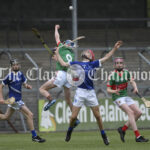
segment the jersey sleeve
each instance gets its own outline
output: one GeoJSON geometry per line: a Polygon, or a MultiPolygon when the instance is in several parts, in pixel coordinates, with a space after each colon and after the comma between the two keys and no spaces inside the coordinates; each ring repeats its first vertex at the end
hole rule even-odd
{"type": "Polygon", "coordinates": [[[71,65],[77,64],[77,62],[75,61],[71,62],[68,63],[71,65]]]}
{"type": "Polygon", "coordinates": [[[63,43],[62,42],[58,42],[57,45],[59,47],[63,46],[63,43]]]}
{"type": "Polygon", "coordinates": [[[2,82],[2,85],[7,85],[9,82],[9,73],[4,79],[2,82]]]}
{"type": "Polygon", "coordinates": [[[60,40],[57,44],[58,47],[61,46],[61,45],[62,44],[60,40]]]}
{"type": "Polygon", "coordinates": [[[22,83],[26,83],[27,82],[27,78],[22,74],[22,83]]]}
{"type": "Polygon", "coordinates": [[[101,63],[100,60],[98,60],[91,62],[91,63],[93,67],[93,68],[97,68],[101,67],[101,63]]]}

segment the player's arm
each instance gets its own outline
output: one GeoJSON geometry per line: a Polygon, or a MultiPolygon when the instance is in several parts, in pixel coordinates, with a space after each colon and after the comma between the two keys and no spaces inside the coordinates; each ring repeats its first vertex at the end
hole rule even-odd
{"type": "Polygon", "coordinates": [[[124,43],[121,41],[117,41],[114,46],[113,49],[102,58],[100,60],[101,64],[102,63],[106,61],[116,52],[119,47],[120,49],[120,46],[124,43]]]}
{"type": "Polygon", "coordinates": [[[121,90],[117,88],[116,90],[112,89],[112,88],[115,83],[113,79],[112,80],[113,76],[113,73],[109,75],[107,83],[107,92],[110,94],[115,94],[120,95],[119,91],[121,90]]]}
{"type": "Polygon", "coordinates": [[[138,91],[138,89],[135,81],[134,80],[133,76],[132,78],[132,73],[131,75],[128,71],[127,74],[127,76],[128,80],[133,88],[133,93],[137,93],[138,91]]]}
{"type": "Polygon", "coordinates": [[[0,85],[0,102],[1,104],[5,104],[4,101],[5,103],[3,96],[3,88],[4,86],[9,84],[9,75],[7,75],[4,79],[0,85]]]}
{"type": "Polygon", "coordinates": [[[57,58],[56,54],[55,53],[52,57],[53,60],[58,61],[57,58]]]}
{"type": "Polygon", "coordinates": [[[4,104],[3,93],[2,91],[4,86],[3,84],[0,84],[0,104],[4,104]]]}
{"type": "Polygon", "coordinates": [[[23,86],[27,89],[32,89],[32,86],[28,84],[27,83],[27,79],[22,73],[21,78],[22,76],[22,82],[23,86]]]}
{"type": "Polygon", "coordinates": [[[107,92],[111,94],[115,94],[120,95],[120,92],[119,94],[120,89],[116,89],[116,90],[111,89],[111,87],[107,87],[107,92]]]}
{"type": "Polygon", "coordinates": [[[133,93],[137,93],[138,91],[137,85],[135,81],[133,80],[135,79],[131,79],[130,82],[131,86],[132,84],[133,89],[133,93]]]}
{"type": "Polygon", "coordinates": [[[66,62],[64,62],[64,61],[59,54],[59,48],[58,46],[55,52],[57,57],[57,61],[59,61],[62,66],[66,67],[70,66],[70,64],[66,62]]]}
{"type": "Polygon", "coordinates": [[[55,25],[55,39],[57,44],[57,46],[60,41],[60,36],[58,30],[60,27],[59,25],[55,25]]]}

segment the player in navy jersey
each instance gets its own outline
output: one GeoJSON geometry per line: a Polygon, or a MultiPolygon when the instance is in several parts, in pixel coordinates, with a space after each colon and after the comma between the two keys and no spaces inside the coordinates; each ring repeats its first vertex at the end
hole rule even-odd
{"type": "MultiPolygon", "coordinates": [[[[74,122],[80,110],[83,105],[84,104],[92,109],[94,115],[96,119],[102,136],[103,140],[106,145],[110,145],[105,132],[99,110],[99,106],[97,98],[95,92],[93,84],[93,75],[92,73],[93,69],[100,67],[101,67],[101,63],[103,63],[110,58],[117,49],[122,45],[122,41],[118,41],[114,46],[114,48],[104,57],[98,60],[94,61],[94,54],[92,50],[86,50],[81,54],[82,60],[82,62],[76,61],[68,63],[64,62],[60,56],[59,53],[59,48],[57,48],[56,53],[58,61],[60,62],[62,66],[66,66],[67,67],[75,65],[79,65],[83,69],[85,74],[83,82],[80,85],[79,84],[74,97],[74,99],[72,113],[71,117],[70,118],[70,122],[66,137],[66,139],[64,139],[68,142],[71,138],[71,135],[74,128],[73,127],[74,122]]],[[[81,78],[77,79],[77,76],[75,79],[76,80],[78,80],[81,78]]],[[[82,73],[78,74],[81,75],[81,74],[82,73]]],[[[74,80],[74,76],[73,79],[74,80]]]]}
{"type": "Polygon", "coordinates": [[[36,133],[35,129],[34,128],[33,119],[33,115],[32,113],[25,104],[22,100],[22,84],[25,88],[30,89],[33,87],[31,85],[27,84],[27,80],[26,78],[20,70],[20,65],[17,59],[14,59],[10,61],[11,67],[11,71],[4,79],[0,85],[0,103],[3,104],[4,104],[3,94],[2,92],[2,88],[6,85],[8,85],[9,91],[9,98],[14,97],[15,99],[15,103],[11,105],[8,105],[8,106],[7,110],[5,114],[0,114],[0,120],[6,120],[10,118],[14,112],[15,110],[19,110],[21,112],[26,116],[28,125],[32,134],[32,141],[38,142],[40,143],[45,142],[45,139],[40,138],[36,133]]]}

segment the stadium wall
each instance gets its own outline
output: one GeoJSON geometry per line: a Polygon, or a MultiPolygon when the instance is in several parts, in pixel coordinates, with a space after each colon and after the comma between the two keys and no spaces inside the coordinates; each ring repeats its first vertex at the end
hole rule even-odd
{"type": "MultiPolygon", "coordinates": [[[[34,122],[36,130],[40,129],[39,128],[39,113],[42,109],[42,104],[38,107],[39,99],[38,100],[37,97],[38,92],[39,94],[38,88],[40,87],[37,87],[36,80],[32,81],[28,78],[28,70],[33,68],[33,66],[22,53],[18,52],[12,52],[12,57],[14,57],[18,58],[21,62],[21,69],[28,79],[28,83],[32,85],[33,89],[31,90],[27,90],[23,89],[23,99],[26,104],[33,113],[34,115],[34,122]],[[39,107],[41,108],[40,110],[39,107]]],[[[50,70],[50,65],[52,68],[52,71],[55,71],[55,62],[52,61],[52,62],[51,66],[49,62],[49,56],[47,52],[48,51],[35,51],[37,52],[28,51],[29,54],[32,58],[38,65],[41,69],[39,77],[41,78],[39,85],[41,85],[49,79],[45,76],[44,78],[44,72],[49,72],[50,70]]],[[[64,98],[63,92],[62,92],[59,98],[58,103],[54,106],[52,114],[55,116],[57,127],[56,125],[56,129],[60,130],[64,130],[67,128],[68,124],[68,117],[70,116],[70,112],[64,101],[63,102],[64,98]],[[62,119],[64,116],[64,112],[66,115],[66,120],[62,119]],[[55,112],[57,112],[58,109],[59,114],[55,112]]],[[[100,99],[105,97],[104,96],[101,92],[97,95],[100,100],[100,103],[104,106],[100,109],[106,108],[104,107],[108,106],[106,110],[105,111],[109,109],[109,112],[107,116],[110,116],[110,118],[106,119],[107,117],[103,113],[102,111],[104,121],[105,120],[111,120],[112,124],[113,125],[109,127],[109,122],[107,121],[105,123],[106,128],[117,128],[118,123],[116,121],[116,126],[114,125],[116,120],[113,120],[113,110],[116,110],[116,107],[112,105],[112,101],[111,100],[107,101],[103,101],[100,99]]],[[[125,54],[126,67],[131,71],[138,71],[139,63],[139,58],[136,51],[127,51],[125,54]],[[133,60],[134,57],[134,62],[133,60]]],[[[7,68],[1,75],[1,81],[8,72],[9,68],[9,63],[8,59],[6,55],[1,55],[0,60],[1,68],[7,68]]],[[[19,131],[24,131],[22,124],[20,120],[20,116],[18,112],[15,112],[11,119],[10,120],[15,126],[19,131]]],[[[142,120],[141,120],[139,124],[144,124],[143,128],[144,127],[148,127],[147,123],[149,118],[149,110],[145,109],[143,105],[139,102],[140,107],[144,113],[143,118],[146,118],[142,120]]],[[[103,73],[101,71],[103,71],[104,75],[108,73],[113,70],[112,66],[113,66],[112,60],[111,59],[103,65],[103,69],[98,72],[99,74],[103,73]]],[[[136,81],[141,94],[143,91],[143,89],[149,87],[150,81],[148,77],[148,79],[144,81],[138,80],[140,81],[136,81]]],[[[96,90],[99,88],[104,88],[102,89],[106,90],[106,83],[107,79],[103,75],[102,77],[103,80],[98,80],[95,84],[96,90]]],[[[1,121],[0,126],[0,131],[12,131],[12,130],[6,121],[1,121]]],[[[143,71],[147,71],[148,74],[149,70],[149,66],[145,63],[143,61],[143,65],[142,67],[143,71]]],[[[95,52],[96,58],[97,59],[100,57],[103,51],[97,51],[97,50],[93,52],[95,52]]],[[[97,129],[97,126],[92,117],[93,121],[89,129],[97,129]]],[[[51,92],[54,98],[55,96],[56,98],[58,91],[61,89],[56,89],[52,91],[51,92]]],[[[0,105],[0,109],[4,112],[6,111],[6,105],[0,105]]],[[[5,97],[7,97],[8,91],[7,87],[4,88],[4,93],[5,97]]],[[[118,51],[116,56],[121,56],[123,55],[122,51],[118,51]]],[[[81,124],[81,131],[86,125],[87,127],[86,122],[83,121],[83,127],[81,124]]],[[[73,88],[71,91],[72,100],[73,98],[75,89],[73,88]]],[[[132,96],[136,96],[131,93],[129,86],[129,95],[132,96]]],[[[85,111],[88,117],[88,110],[82,110],[85,111]]],[[[32,78],[36,77],[34,72],[32,78]]],[[[43,99],[43,96],[40,95],[40,99],[43,99]]],[[[83,118],[87,120],[91,118],[91,117],[87,119],[87,117],[83,118]]]]}

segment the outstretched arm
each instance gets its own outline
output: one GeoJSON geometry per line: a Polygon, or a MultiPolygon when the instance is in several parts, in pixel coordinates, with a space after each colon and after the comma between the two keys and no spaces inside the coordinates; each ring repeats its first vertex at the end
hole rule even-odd
{"type": "Polygon", "coordinates": [[[108,60],[115,52],[123,43],[122,41],[117,41],[112,50],[102,58],[100,60],[101,64],[102,63],[108,60]]]}
{"type": "Polygon", "coordinates": [[[57,45],[60,41],[60,36],[58,30],[60,27],[59,25],[55,25],[55,38],[57,45]]]}
{"type": "Polygon", "coordinates": [[[4,86],[3,84],[0,84],[0,104],[4,104],[4,102],[2,90],[4,86]]]}
{"type": "Polygon", "coordinates": [[[68,67],[70,64],[65,62],[64,61],[60,56],[59,53],[59,48],[58,46],[55,52],[57,57],[57,61],[59,61],[62,66],[68,67]]]}

